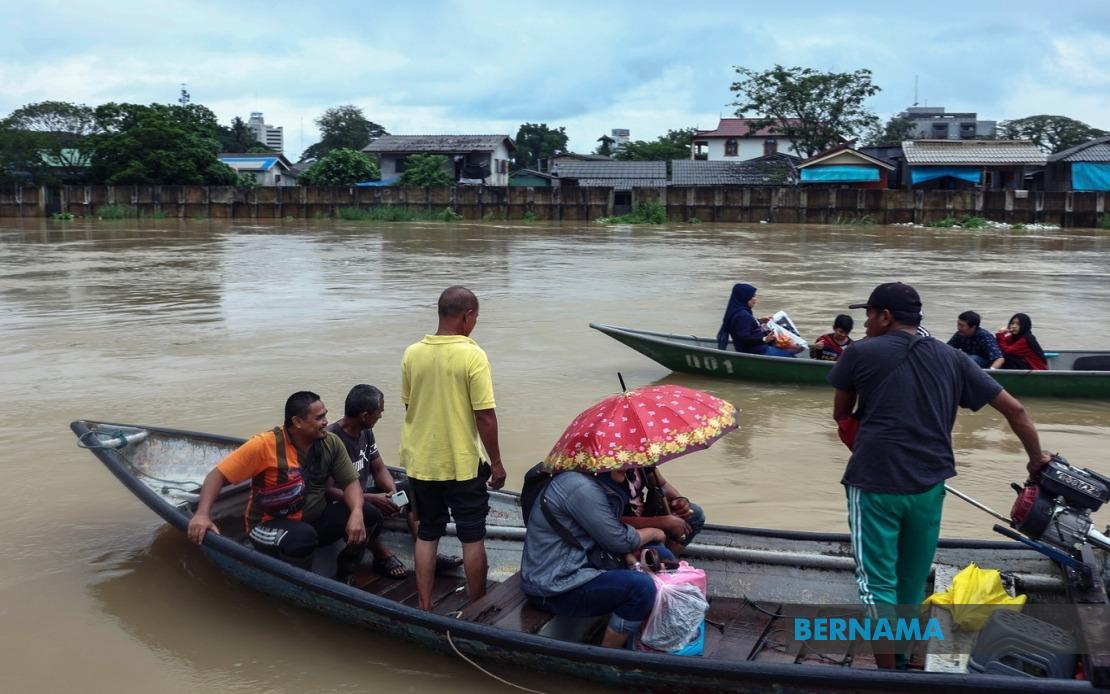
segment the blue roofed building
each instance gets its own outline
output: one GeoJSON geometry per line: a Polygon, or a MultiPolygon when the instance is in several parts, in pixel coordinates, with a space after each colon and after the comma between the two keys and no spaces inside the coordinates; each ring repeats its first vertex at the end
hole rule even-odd
{"type": "Polygon", "coordinates": [[[253,176],[257,185],[265,187],[282,186],[298,186],[295,176],[292,171],[292,165],[283,154],[275,152],[265,153],[221,153],[218,158],[220,162],[228,166],[240,174],[247,174],[253,176]]]}

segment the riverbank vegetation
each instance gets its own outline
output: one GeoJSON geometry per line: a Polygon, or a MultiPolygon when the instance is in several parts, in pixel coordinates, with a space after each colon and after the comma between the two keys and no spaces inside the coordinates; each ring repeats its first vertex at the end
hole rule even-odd
{"type": "Polygon", "coordinates": [[[338,208],[336,215],[338,219],[346,221],[403,222],[437,221],[444,222],[452,222],[462,220],[462,216],[449,207],[445,207],[438,211],[430,210],[410,210],[391,205],[383,205],[366,208],[352,207],[338,208]]]}
{"type": "Polygon", "coordinates": [[[598,218],[597,222],[603,224],[662,224],[667,221],[666,208],[659,200],[638,204],[632,212],[624,215],[598,218]]]}

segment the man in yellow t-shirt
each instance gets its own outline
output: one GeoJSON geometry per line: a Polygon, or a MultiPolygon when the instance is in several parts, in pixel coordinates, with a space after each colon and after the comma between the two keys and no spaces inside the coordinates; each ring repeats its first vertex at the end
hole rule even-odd
{"type": "Polygon", "coordinates": [[[456,285],[443,291],[438,302],[439,322],[437,332],[408,347],[402,357],[401,400],[407,409],[401,435],[400,460],[408,475],[419,525],[414,560],[420,608],[430,610],[439,539],[445,534],[447,522],[453,517],[462,547],[469,599],[473,602],[484,595],[488,567],[484,544],[486,516],[489,508],[487,487],[500,490],[507,477],[500,458],[491,371],[486,354],[469,336],[476,326],[479,310],[478,300],[470,290],[456,285]]]}

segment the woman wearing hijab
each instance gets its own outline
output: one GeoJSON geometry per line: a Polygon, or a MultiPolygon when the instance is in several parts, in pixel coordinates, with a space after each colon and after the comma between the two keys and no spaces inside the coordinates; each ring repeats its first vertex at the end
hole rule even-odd
{"type": "Polygon", "coordinates": [[[717,337],[719,350],[727,350],[730,337],[738,352],[770,356],[795,357],[792,353],[767,344],[774,334],[765,330],[758,319],[753,315],[752,310],[758,301],[756,287],[749,284],[739,283],[734,285],[717,337]]]}
{"type": "Polygon", "coordinates": [[[1006,329],[996,333],[996,339],[1004,357],[1003,369],[1028,370],[1047,370],[1048,367],[1044,352],[1036,338],[1031,331],[1031,319],[1026,313],[1017,313],[1010,320],[1006,329]]]}

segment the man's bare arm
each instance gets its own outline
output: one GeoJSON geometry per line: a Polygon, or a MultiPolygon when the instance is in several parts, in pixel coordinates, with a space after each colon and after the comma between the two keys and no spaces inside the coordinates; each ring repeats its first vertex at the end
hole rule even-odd
{"type": "Polygon", "coordinates": [[[1051,454],[1041,449],[1038,433],[1032,420],[1022,403],[1003,389],[989,404],[1004,416],[1015,434],[1021,442],[1028,456],[1027,469],[1031,476],[1037,474],[1050,460],[1051,454]]]}
{"type": "Polygon", "coordinates": [[[495,409],[490,409],[474,411],[475,420],[481,442],[490,458],[491,472],[489,487],[493,489],[499,489],[504,486],[506,479],[506,473],[501,460],[498,441],[498,427],[495,409]]]}

